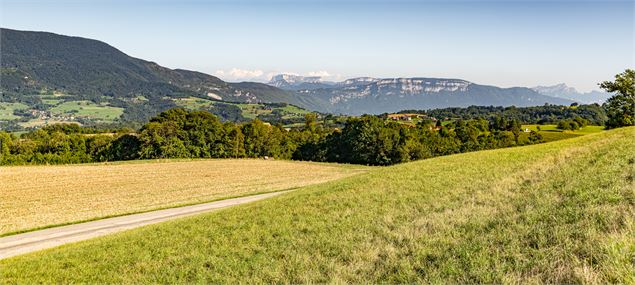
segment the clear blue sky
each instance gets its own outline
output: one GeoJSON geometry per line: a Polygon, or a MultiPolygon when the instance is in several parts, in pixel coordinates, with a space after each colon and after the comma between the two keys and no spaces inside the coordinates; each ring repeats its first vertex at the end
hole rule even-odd
{"type": "Polygon", "coordinates": [[[460,78],[479,83],[503,86],[523,86],[548,85],[563,82],[584,91],[597,88],[596,84],[634,65],[634,1],[489,1],[255,1],[161,1],[139,0],[99,1],[61,0],[55,1],[1,0],[1,27],[25,30],[36,30],[97,39],[108,43],[133,56],[153,61],[168,67],[190,69],[217,75],[226,80],[266,80],[272,73],[289,72],[300,74],[328,74],[328,80],[362,76],[385,77],[441,77],[460,78]]]}

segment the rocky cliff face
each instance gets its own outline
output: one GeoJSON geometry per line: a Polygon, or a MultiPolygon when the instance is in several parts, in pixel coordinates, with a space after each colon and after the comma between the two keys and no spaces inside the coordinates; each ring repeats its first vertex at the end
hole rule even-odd
{"type": "Polygon", "coordinates": [[[324,102],[320,107],[320,111],[353,114],[395,112],[405,109],[423,109],[453,107],[466,107],[471,105],[516,106],[530,106],[548,104],[569,104],[574,101],[546,96],[528,88],[519,87],[513,88],[501,88],[476,84],[465,80],[457,79],[427,78],[385,78],[359,77],[316,88],[315,82],[310,88],[301,88],[302,86],[296,85],[293,90],[302,97],[324,102]]]}
{"type": "Polygon", "coordinates": [[[592,91],[584,93],[579,91],[572,87],[570,87],[563,83],[551,86],[536,86],[531,89],[543,95],[559,98],[569,99],[577,102],[587,104],[598,103],[600,104],[604,102],[613,95],[612,94],[600,91],[592,91]]]}

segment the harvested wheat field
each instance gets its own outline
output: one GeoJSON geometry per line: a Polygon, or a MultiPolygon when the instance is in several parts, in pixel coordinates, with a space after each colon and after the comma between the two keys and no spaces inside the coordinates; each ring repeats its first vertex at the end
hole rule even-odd
{"type": "Polygon", "coordinates": [[[208,201],[226,198],[288,189],[335,180],[365,171],[366,167],[333,164],[247,159],[226,159],[222,160],[148,161],[119,163],[57,166],[36,166],[0,167],[0,235],[37,228],[98,218],[208,201]]]}
{"type": "Polygon", "coordinates": [[[244,205],[135,229],[117,234],[6,259],[0,260],[0,283],[9,284],[272,284],[380,283],[395,284],[634,284],[635,229],[634,216],[633,166],[635,162],[633,133],[635,128],[623,128],[544,144],[451,155],[375,169],[364,174],[300,189],[291,193],[244,205]]]}

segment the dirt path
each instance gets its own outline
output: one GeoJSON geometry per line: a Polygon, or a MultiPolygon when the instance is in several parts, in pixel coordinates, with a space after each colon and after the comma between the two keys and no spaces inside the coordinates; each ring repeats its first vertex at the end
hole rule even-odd
{"type": "Polygon", "coordinates": [[[251,202],[268,198],[288,192],[288,191],[276,192],[223,200],[207,203],[162,210],[105,219],[29,232],[0,238],[0,259],[6,258],[48,248],[101,236],[160,222],[211,211],[218,209],[251,202]]]}

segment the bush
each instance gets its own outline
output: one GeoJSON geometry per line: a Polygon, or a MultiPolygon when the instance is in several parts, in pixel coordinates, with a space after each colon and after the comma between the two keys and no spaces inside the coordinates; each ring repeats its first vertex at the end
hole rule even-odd
{"type": "Polygon", "coordinates": [[[579,122],[575,120],[562,120],[558,122],[557,127],[558,129],[565,130],[576,130],[580,129],[581,126],[579,122]]]}

